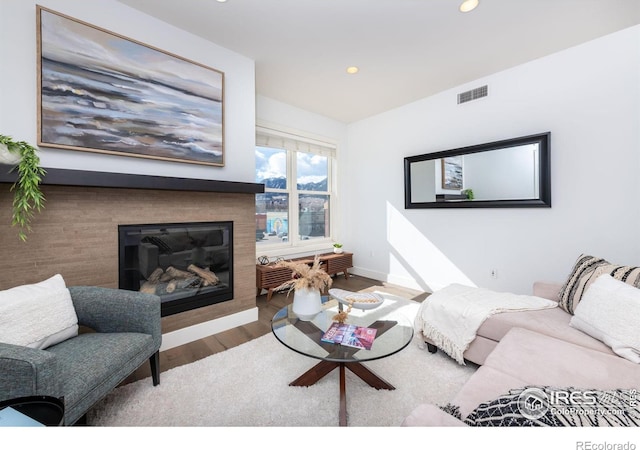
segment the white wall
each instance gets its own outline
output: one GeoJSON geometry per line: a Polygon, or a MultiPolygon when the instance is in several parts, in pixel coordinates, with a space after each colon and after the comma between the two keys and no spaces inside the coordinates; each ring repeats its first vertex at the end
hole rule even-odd
{"type": "MultiPolygon", "coordinates": [[[[225,73],[225,167],[216,167],[66,150],[42,148],[40,153],[42,165],[48,167],[159,175],[232,181],[254,182],[255,176],[254,154],[255,134],[255,72],[252,60],[146,15],[113,0],[39,0],[37,4],[74,18],[221,71],[225,73]]],[[[0,74],[0,133],[10,135],[19,140],[25,140],[35,145],[37,141],[36,62],[36,0],[2,0],[0,6],[0,54],[3,62],[0,74]]]]}
{"type": "Polygon", "coordinates": [[[282,131],[294,133],[303,133],[306,137],[315,138],[319,140],[326,140],[337,145],[338,151],[345,151],[347,126],[343,123],[281,102],[261,95],[256,95],[256,115],[258,123],[264,125],[271,125],[277,127],[282,131]]]}
{"type": "Polygon", "coordinates": [[[428,290],[437,289],[454,281],[501,290],[529,293],[534,280],[564,280],[575,260],[583,252],[605,257],[614,263],[640,265],[640,241],[634,237],[640,224],[640,25],[541,59],[516,67],[353,124],[348,127],[349,147],[342,179],[344,211],[349,211],[348,241],[354,252],[355,273],[428,290]],[[551,131],[552,209],[447,209],[403,210],[403,157],[539,133],[551,131]],[[457,106],[456,93],[484,85],[489,85],[489,97],[457,106]],[[490,269],[497,269],[498,278],[491,278],[490,269]]]}

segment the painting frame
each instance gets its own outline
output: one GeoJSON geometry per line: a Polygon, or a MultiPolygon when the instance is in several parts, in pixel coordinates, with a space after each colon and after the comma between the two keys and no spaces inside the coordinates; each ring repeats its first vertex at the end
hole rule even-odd
{"type": "Polygon", "coordinates": [[[224,72],[38,5],[36,11],[37,33],[37,137],[39,146],[123,156],[224,167],[225,163],[224,114],[224,72]]]}
{"type": "Polygon", "coordinates": [[[462,156],[452,156],[441,159],[441,181],[442,189],[457,190],[463,190],[463,163],[462,156]]]}

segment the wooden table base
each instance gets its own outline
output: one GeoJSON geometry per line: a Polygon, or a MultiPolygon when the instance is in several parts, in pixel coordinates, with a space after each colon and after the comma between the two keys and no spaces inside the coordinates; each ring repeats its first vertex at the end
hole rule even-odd
{"type": "Polygon", "coordinates": [[[339,426],[347,426],[346,397],[346,369],[348,369],[372,387],[378,389],[395,390],[395,387],[383,379],[359,362],[353,362],[347,363],[343,362],[321,361],[288,385],[292,386],[302,386],[307,387],[312,385],[334,370],[335,368],[339,368],[340,384],[339,426]]]}

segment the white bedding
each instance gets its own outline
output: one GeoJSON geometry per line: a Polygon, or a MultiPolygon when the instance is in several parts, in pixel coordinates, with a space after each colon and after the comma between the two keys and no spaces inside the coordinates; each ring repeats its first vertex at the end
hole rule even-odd
{"type": "Polygon", "coordinates": [[[496,292],[488,289],[466,286],[458,284],[451,284],[427,297],[422,303],[414,321],[415,332],[419,337],[428,339],[460,364],[464,365],[463,353],[475,338],[478,329],[486,319],[493,314],[509,311],[521,311],[553,308],[558,306],[557,302],[539,297],[502,292],[496,292]]]}

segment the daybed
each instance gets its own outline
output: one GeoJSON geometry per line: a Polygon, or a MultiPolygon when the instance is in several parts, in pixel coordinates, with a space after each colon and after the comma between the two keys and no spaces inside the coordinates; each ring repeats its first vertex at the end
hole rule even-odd
{"type": "MultiPolygon", "coordinates": [[[[476,337],[464,353],[464,359],[481,365],[448,405],[418,405],[403,422],[403,426],[526,425],[640,425],[640,333],[636,332],[640,316],[640,268],[613,265],[602,259],[581,254],[565,284],[534,283],[534,295],[559,302],[558,307],[529,311],[505,312],[492,315],[478,328],[476,337]],[[523,416],[521,407],[534,393],[543,397],[544,414],[535,417],[523,416]],[[562,404],[573,408],[558,409],[557,397],[571,395],[572,401],[562,404]]],[[[430,352],[436,350],[430,341],[430,352]]]]}
{"type": "MultiPolygon", "coordinates": [[[[572,343],[608,354],[614,354],[610,347],[579,330],[570,326],[572,315],[560,307],[527,311],[506,312],[492,315],[486,319],[477,331],[477,335],[463,355],[465,360],[481,365],[485,364],[487,358],[510,329],[517,327],[525,329],[572,343]]],[[[536,282],[533,286],[533,295],[558,302],[563,285],[558,283],[536,282]]],[[[430,351],[435,352],[437,348],[428,338],[426,342],[430,351]]]]}

